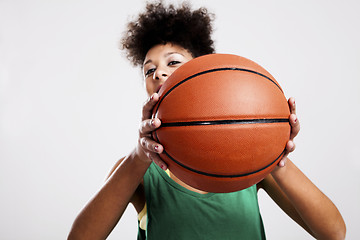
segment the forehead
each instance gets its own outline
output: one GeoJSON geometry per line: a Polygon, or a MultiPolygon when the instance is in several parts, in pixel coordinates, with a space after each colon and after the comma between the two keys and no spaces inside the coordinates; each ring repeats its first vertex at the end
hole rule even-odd
{"type": "Polygon", "coordinates": [[[180,46],[175,44],[168,43],[166,44],[162,44],[156,45],[150,49],[149,50],[146,55],[144,61],[144,63],[148,62],[150,60],[156,59],[158,58],[165,57],[172,54],[178,54],[182,55],[187,58],[192,58],[192,57],[189,51],[180,46]]]}

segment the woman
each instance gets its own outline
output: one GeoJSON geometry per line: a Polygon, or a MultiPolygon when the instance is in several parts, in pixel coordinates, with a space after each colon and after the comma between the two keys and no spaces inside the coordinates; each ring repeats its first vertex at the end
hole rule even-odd
{"type": "Polygon", "coordinates": [[[166,7],[161,3],[147,4],[145,12],[140,14],[137,20],[129,23],[128,30],[122,40],[122,48],[126,50],[130,61],[136,66],[142,66],[146,88],[149,98],[143,107],[142,121],[139,130],[139,138],[136,148],[128,155],[118,161],[112,170],[106,183],[89,203],[84,208],[76,219],[69,235],[69,239],[105,239],[115,226],[125,210],[129,202],[133,204],[139,215],[139,239],[265,239],[265,237],[257,200],[257,189],[264,189],[275,202],[295,221],[314,237],[318,239],[344,239],[346,230],[342,216],[334,205],[286,156],[295,149],[293,140],[299,131],[300,127],[296,114],[295,102],[293,98],[289,99],[291,135],[286,147],[286,154],[281,160],[278,167],[258,184],[238,192],[221,194],[207,193],[185,184],[170,172],[164,173],[168,166],[157,155],[163,151],[163,146],[151,139],[151,132],[161,126],[161,122],[158,118],[151,119],[151,112],[159,97],[156,92],[172,73],[184,63],[196,57],[214,52],[213,42],[211,38],[212,26],[211,27],[212,16],[203,8],[193,11],[186,4],[177,9],[172,6],[166,7]]]}

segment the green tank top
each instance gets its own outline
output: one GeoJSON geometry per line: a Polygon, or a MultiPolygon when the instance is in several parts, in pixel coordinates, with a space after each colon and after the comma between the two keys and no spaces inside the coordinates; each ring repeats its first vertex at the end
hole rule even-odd
{"type": "Polygon", "coordinates": [[[147,225],[146,232],[139,228],[138,239],[157,240],[168,240],[172,239],[181,240],[198,240],[202,239],[211,240],[228,240],[237,239],[252,240],[265,239],[265,235],[262,221],[259,210],[256,185],[240,191],[231,193],[212,193],[204,194],[196,193],[185,188],[178,184],[173,180],[160,168],[155,164],[151,164],[144,177],[144,185],[147,208],[147,225]]]}

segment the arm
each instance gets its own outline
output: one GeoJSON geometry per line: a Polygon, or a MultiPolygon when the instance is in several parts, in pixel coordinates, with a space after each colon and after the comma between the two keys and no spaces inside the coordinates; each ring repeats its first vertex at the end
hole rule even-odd
{"type": "Polygon", "coordinates": [[[151,130],[152,131],[160,126],[160,119],[151,120],[151,110],[158,100],[157,94],[150,98],[145,104],[143,108],[143,117],[139,132],[139,138],[137,146],[129,155],[119,161],[115,166],[111,174],[103,186],[99,191],[87,204],[79,214],[75,220],[69,234],[68,239],[104,239],[108,236],[119,220],[124,212],[129,202],[132,202],[138,211],[145,203],[145,198],[141,186],[144,175],[152,160],[164,168],[167,166],[159,159],[157,153],[161,153],[164,147],[150,139],[151,130]]]}
{"type": "Polygon", "coordinates": [[[89,202],[80,213],[73,224],[68,239],[105,239],[110,233],[121,217],[134,194],[142,179],[150,162],[141,161],[136,155],[131,154],[125,158],[100,190],[89,202]]]}
{"type": "Polygon", "coordinates": [[[279,163],[278,167],[262,181],[258,185],[259,188],[263,188],[268,194],[277,204],[287,214],[314,237],[318,239],[344,239],[346,231],[346,227],[343,219],[340,213],[334,204],[290,161],[288,160],[287,155],[294,150],[295,146],[293,141],[300,129],[300,125],[297,119],[296,114],[295,100],[291,97],[289,100],[291,133],[289,142],[287,143],[285,156],[279,163]]]}
{"type": "Polygon", "coordinates": [[[289,159],[284,167],[280,167],[275,170],[266,178],[262,181],[261,185],[273,200],[295,221],[317,239],[345,239],[346,227],[344,221],[340,213],[336,207],[327,196],[320,191],[289,159]]]}

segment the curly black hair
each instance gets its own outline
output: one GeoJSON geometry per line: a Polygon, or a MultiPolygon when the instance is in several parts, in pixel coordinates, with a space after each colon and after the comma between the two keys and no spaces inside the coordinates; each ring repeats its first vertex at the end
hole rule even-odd
{"type": "Polygon", "coordinates": [[[189,3],[183,3],[178,9],[171,4],[167,7],[163,4],[162,0],[154,3],[147,3],[145,12],[139,14],[138,18],[134,21],[129,22],[120,44],[120,48],[126,51],[127,57],[134,66],[142,65],[146,55],[149,49],[156,45],[170,43],[176,44],[187,50],[195,57],[215,52],[213,40],[211,38],[212,30],[212,22],[215,16],[208,12],[207,8],[202,8],[192,11],[189,3]]]}

